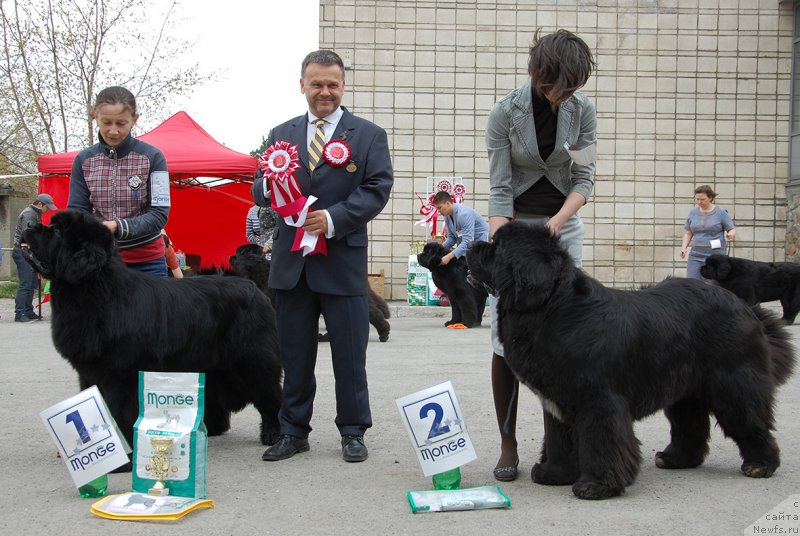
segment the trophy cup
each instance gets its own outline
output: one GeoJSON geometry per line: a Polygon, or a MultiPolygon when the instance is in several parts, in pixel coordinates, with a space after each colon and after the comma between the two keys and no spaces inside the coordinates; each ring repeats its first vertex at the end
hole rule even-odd
{"type": "Polygon", "coordinates": [[[174,440],[170,437],[151,437],[150,441],[156,454],[151,457],[150,461],[151,471],[155,478],[156,482],[153,487],[148,490],[148,495],[159,496],[165,496],[169,495],[169,489],[164,485],[163,481],[169,470],[169,458],[166,454],[171,450],[174,440]]]}

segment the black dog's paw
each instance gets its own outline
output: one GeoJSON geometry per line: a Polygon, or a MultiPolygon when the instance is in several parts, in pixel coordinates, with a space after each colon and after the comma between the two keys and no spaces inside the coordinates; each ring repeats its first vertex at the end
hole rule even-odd
{"type": "Polygon", "coordinates": [[[382,342],[387,342],[389,338],[389,334],[390,332],[391,331],[387,330],[386,331],[379,333],[379,341],[382,342]]]}
{"type": "Polygon", "coordinates": [[[572,490],[576,497],[586,500],[602,500],[614,497],[620,495],[624,492],[624,488],[609,485],[601,482],[587,481],[580,481],[573,484],[572,490]]]}
{"type": "Polygon", "coordinates": [[[538,484],[552,486],[569,485],[575,483],[579,476],[578,471],[568,466],[543,463],[538,463],[533,466],[531,473],[532,481],[538,484]]]}
{"type": "Polygon", "coordinates": [[[655,464],[658,468],[665,469],[680,469],[693,468],[697,467],[703,463],[704,456],[699,454],[689,455],[676,452],[671,447],[667,447],[664,451],[657,452],[655,456],[655,464]]]}
{"type": "Polygon", "coordinates": [[[207,413],[205,421],[208,436],[218,436],[223,434],[230,429],[230,412],[223,412],[222,414],[214,415],[207,413]]]}
{"type": "Polygon", "coordinates": [[[777,464],[767,464],[756,462],[744,462],[741,467],[741,471],[747,476],[753,478],[767,478],[771,477],[777,468],[777,464]]]}
{"type": "Polygon", "coordinates": [[[264,445],[270,446],[276,443],[280,436],[280,429],[278,428],[269,427],[265,430],[263,425],[260,436],[261,443],[264,445]]]}

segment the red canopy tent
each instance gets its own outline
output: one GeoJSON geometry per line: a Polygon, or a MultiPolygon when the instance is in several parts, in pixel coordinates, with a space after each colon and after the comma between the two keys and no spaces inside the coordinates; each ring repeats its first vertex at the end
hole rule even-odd
{"type": "MultiPolygon", "coordinates": [[[[252,204],[250,188],[257,165],[257,158],[228,149],[213,138],[185,112],[178,112],[151,131],[137,138],[161,149],[166,158],[171,180],[171,210],[166,230],[175,246],[189,256],[196,255],[200,257],[202,266],[226,264],[229,257],[239,245],[246,243],[245,230],[246,213],[252,204]]],[[[72,163],[78,151],[40,156],[38,160],[39,191],[51,194],[57,206],[64,209],[67,204],[72,163]]]]}

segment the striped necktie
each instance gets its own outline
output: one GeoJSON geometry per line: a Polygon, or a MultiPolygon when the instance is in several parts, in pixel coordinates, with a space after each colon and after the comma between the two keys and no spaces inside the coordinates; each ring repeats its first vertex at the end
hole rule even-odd
{"type": "Polygon", "coordinates": [[[312,172],[316,168],[320,160],[325,142],[325,136],[323,130],[323,125],[327,122],[323,119],[317,119],[314,123],[316,126],[316,132],[309,146],[309,167],[312,172]]]}

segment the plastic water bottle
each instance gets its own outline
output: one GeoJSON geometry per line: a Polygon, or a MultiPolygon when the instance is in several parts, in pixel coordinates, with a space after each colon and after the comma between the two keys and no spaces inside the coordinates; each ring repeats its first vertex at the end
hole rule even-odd
{"type": "Polygon", "coordinates": [[[105,496],[108,488],[108,479],[107,475],[103,475],[78,488],[78,490],[82,498],[96,498],[105,496]]]}
{"type": "Polygon", "coordinates": [[[456,466],[456,468],[440,473],[433,475],[432,479],[435,490],[454,490],[459,488],[461,481],[461,475],[460,468],[456,466]]]}
{"type": "Polygon", "coordinates": [[[175,253],[179,266],[181,270],[185,270],[186,266],[186,257],[184,253],[180,250],[177,250],[175,253]]]}

